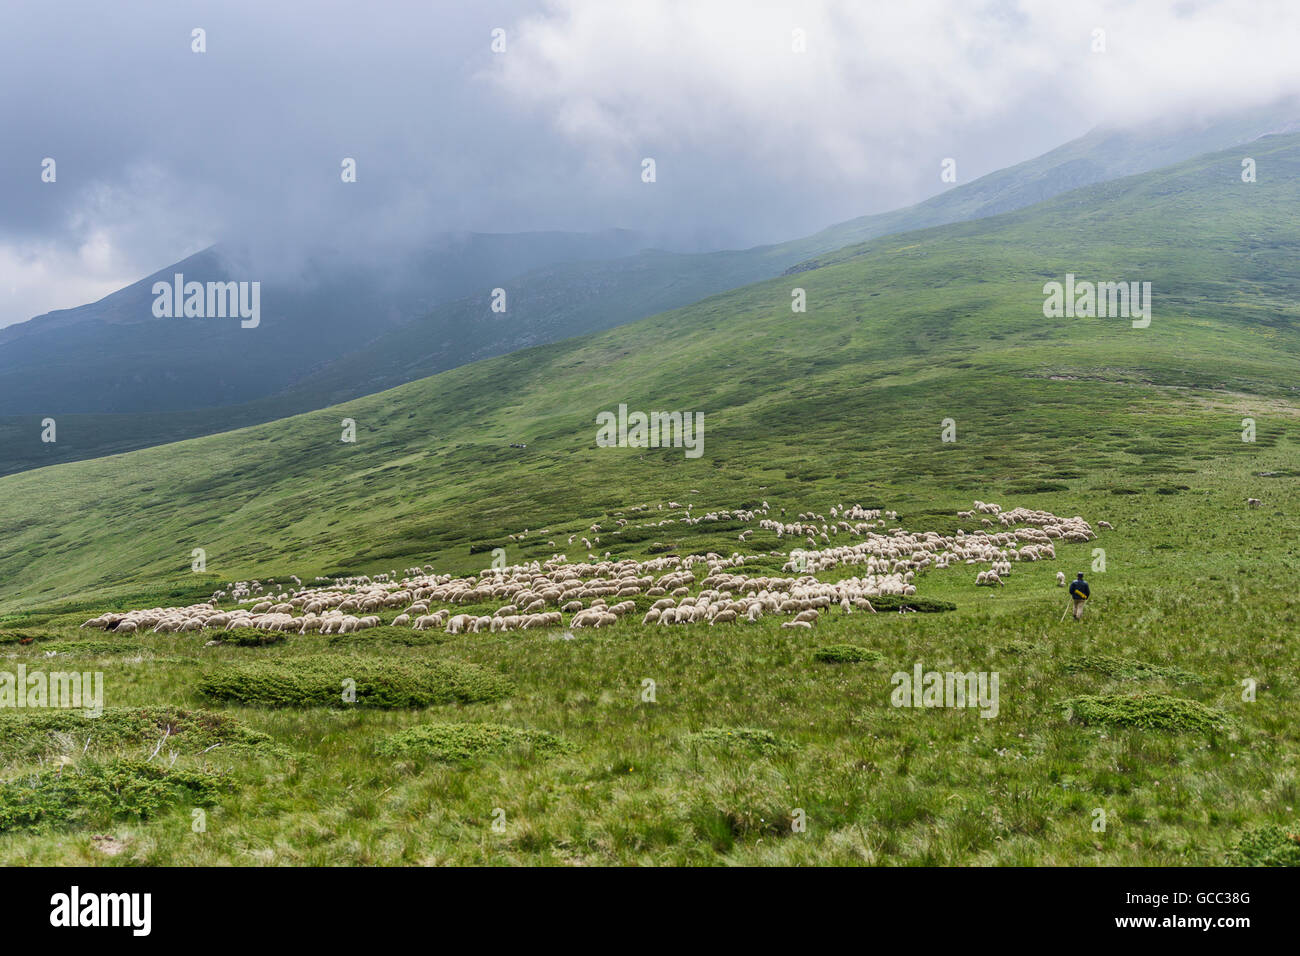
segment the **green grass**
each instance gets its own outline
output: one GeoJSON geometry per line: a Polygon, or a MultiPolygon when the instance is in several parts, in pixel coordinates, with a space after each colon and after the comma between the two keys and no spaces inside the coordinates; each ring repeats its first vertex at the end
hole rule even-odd
{"type": "Polygon", "coordinates": [[[570,752],[575,748],[562,738],[547,732],[494,724],[444,724],[419,725],[390,735],[376,746],[377,754],[388,757],[414,757],[448,762],[469,761],[479,757],[515,752],[542,758],[570,752]]]}
{"type": "Polygon", "coordinates": [[[98,656],[109,707],[171,707],[227,713],[302,757],[225,759],[230,774],[196,834],[184,799],[149,812],[64,822],[61,842],[13,829],[0,837],[0,862],[24,865],[101,862],[92,828],[111,818],[121,862],[148,864],[604,864],[1217,865],[1267,826],[1297,832],[1297,699],[1300,539],[1300,413],[1294,372],[1300,349],[1299,139],[1283,136],[1252,144],[1262,181],[1240,184],[1238,154],[1224,154],[1080,192],[1000,218],[875,241],[789,279],[764,283],[603,334],[498,358],[319,413],[158,449],[0,478],[0,632],[4,669],[64,666],[58,646],[120,639],[76,627],[101,610],[203,601],[223,581],[435,566],[440,573],[478,572],[491,558],[470,545],[503,540],[510,562],[585,557],[579,537],[601,523],[599,554],[757,553],[750,573],[776,573],[793,541],[760,529],[742,546],[730,522],[635,526],[683,515],[666,502],[692,503],[694,513],[770,503],[773,517],[857,502],[898,510],[895,526],[955,533],[974,498],[1114,523],[1095,542],[1057,544],[1057,560],[1015,564],[1004,588],[975,588],[975,565],[922,573],[906,605],[844,615],[832,607],[811,631],[781,628],[779,618],[721,626],[641,626],[639,613],[609,628],[415,636],[390,626],[339,637],[292,634],[272,646],[204,646],[211,634],[144,634],[121,639],[146,653],[98,656]],[[546,759],[415,760],[376,756],[378,741],[435,723],[495,725],[553,733],[573,746],[546,759]],[[1065,274],[1151,280],[1159,293],[1152,325],[1042,319],[1041,285],[1065,274]],[[696,460],[669,449],[596,449],[594,415],[622,401],[634,408],[704,410],[706,454],[696,460]],[[925,670],[999,672],[999,716],[963,709],[891,707],[891,672],[925,670]],[[414,693],[433,664],[486,681],[491,694],[414,693]],[[1084,570],[1094,589],[1082,622],[1068,618],[1055,573],[1084,570]],[[815,651],[843,643],[880,655],[862,666],[817,662],[815,651]],[[338,684],[349,675],[394,706],[345,705],[338,684]],[[716,745],[737,730],[769,734],[781,747],[716,745]],[[809,291],[810,312],[790,315],[792,279],[809,291]],[[358,420],[358,444],[337,442],[342,416],[358,420]],[[189,571],[193,547],[207,549],[208,572],[189,571]],[[957,442],[940,442],[943,418],[957,420],[957,442]],[[1242,417],[1256,419],[1257,441],[1241,442],[1242,417]],[[1107,811],[1106,832],[1092,831],[1095,809],[1107,811]]]}
{"type": "Polygon", "coordinates": [[[792,745],[769,731],[763,729],[744,727],[712,727],[687,735],[685,739],[689,747],[704,750],[721,751],[731,754],[751,754],[772,756],[791,749],[792,745]]]}

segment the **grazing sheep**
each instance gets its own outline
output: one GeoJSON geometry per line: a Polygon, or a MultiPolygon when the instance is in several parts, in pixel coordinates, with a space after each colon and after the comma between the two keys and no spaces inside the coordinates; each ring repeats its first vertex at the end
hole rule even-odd
{"type": "Polygon", "coordinates": [[[1057,586],[1062,587],[1066,587],[1066,577],[1064,572],[1057,571],[1056,578],[1057,586]]]}
{"type": "Polygon", "coordinates": [[[1246,500],[1249,507],[1253,508],[1257,508],[1261,507],[1262,503],[1261,499],[1253,498],[1247,498],[1246,500]]]}

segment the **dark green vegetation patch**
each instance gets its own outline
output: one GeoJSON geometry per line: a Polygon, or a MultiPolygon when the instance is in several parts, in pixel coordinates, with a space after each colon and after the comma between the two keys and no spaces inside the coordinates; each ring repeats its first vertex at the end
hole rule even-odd
{"type": "Polygon", "coordinates": [[[1227,855],[1227,864],[1237,866],[1300,866],[1300,834],[1275,824],[1267,824],[1248,831],[1227,855]]]}
{"type": "Polygon", "coordinates": [[[204,676],[199,685],[200,692],[213,699],[273,707],[309,707],[314,706],[388,708],[417,707],[456,702],[465,703],[500,699],[509,693],[512,685],[506,677],[472,664],[455,661],[400,661],[350,657],[313,656],[277,662],[263,662],[227,667],[204,676]],[[355,690],[355,702],[348,699],[355,690]]]}
{"type": "Polygon", "coordinates": [[[709,728],[687,735],[686,740],[689,746],[696,748],[727,751],[733,753],[754,753],[766,756],[773,755],[793,749],[793,745],[767,730],[755,728],[744,728],[716,727],[709,728]]]}
{"type": "Polygon", "coordinates": [[[1199,674],[1176,667],[1153,664],[1129,658],[1102,654],[1089,654],[1072,657],[1065,662],[1065,670],[1074,672],[1083,671],[1096,672],[1112,678],[1125,680],[1164,679],[1179,683],[1200,683],[1203,679],[1199,674]]]}
{"type": "Polygon", "coordinates": [[[1211,733],[1226,730],[1232,719],[1223,712],[1194,700],[1159,694],[1141,694],[1133,696],[1118,695],[1080,696],[1063,701],[1060,706],[1064,709],[1068,719],[1084,724],[1175,731],[1193,731],[1211,733]]]}
{"type": "Polygon", "coordinates": [[[882,656],[876,651],[856,645],[846,644],[835,644],[819,648],[812,654],[815,660],[828,663],[850,663],[873,662],[880,660],[882,656]]]}
{"type": "Polygon", "coordinates": [[[448,762],[468,761],[478,757],[511,752],[525,752],[543,758],[573,752],[576,748],[566,740],[549,732],[492,724],[463,724],[441,723],[415,726],[391,735],[379,743],[375,750],[382,756],[397,757],[419,757],[448,762]]]}
{"type": "Polygon", "coordinates": [[[14,761],[49,757],[66,754],[74,757],[86,751],[100,754],[106,751],[135,751],[145,758],[163,741],[162,750],[183,754],[199,754],[216,750],[227,752],[283,754],[288,752],[266,734],[251,729],[235,718],[219,713],[170,707],[107,707],[98,718],[85,717],[80,710],[12,711],[0,712],[0,759],[14,761]]]}
{"type": "Polygon", "coordinates": [[[39,638],[44,636],[21,632],[5,631],[0,633],[0,645],[29,645],[39,638]]]}
{"type": "Polygon", "coordinates": [[[258,647],[281,643],[286,640],[287,633],[283,631],[273,631],[254,628],[238,628],[228,631],[224,631],[215,639],[219,644],[246,647],[258,647]]]}
{"type": "Polygon", "coordinates": [[[214,804],[225,783],[223,776],[212,772],[171,768],[145,761],[88,762],[22,776],[0,783],[0,833],[14,831],[44,832],[55,828],[106,824],[120,820],[140,821],[148,819],[176,804],[191,806],[214,804]]]}
{"type": "Polygon", "coordinates": [[[953,611],[957,610],[957,605],[952,602],[915,596],[883,595],[871,598],[870,602],[877,612],[891,611],[896,612],[905,611],[909,612],[936,613],[953,611]]]}

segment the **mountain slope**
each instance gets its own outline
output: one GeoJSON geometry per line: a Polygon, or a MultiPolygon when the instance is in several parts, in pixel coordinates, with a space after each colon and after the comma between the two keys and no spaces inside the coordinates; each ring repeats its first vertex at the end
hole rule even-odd
{"type": "Polygon", "coordinates": [[[631,253],[641,246],[634,234],[619,231],[602,234],[535,233],[511,235],[446,235],[396,251],[315,249],[300,262],[281,262],[285,251],[210,248],[155,273],[95,303],[44,315],[0,330],[0,414],[136,413],[189,410],[244,402],[279,391],[316,366],[336,359],[439,304],[537,268],[571,259],[592,260],[631,253]],[[172,284],[177,273],[188,282],[256,281],[261,284],[259,325],[243,329],[238,318],[155,318],[153,284],[172,284]]]}
{"type": "Polygon", "coordinates": [[[469,359],[484,358],[586,332],[607,328],[807,265],[817,256],[877,237],[926,227],[982,218],[1025,207],[1076,188],[1146,171],[1271,134],[1300,129],[1300,106],[1290,103],[1240,114],[1211,123],[1137,129],[1097,129],[1042,156],[990,174],[912,206],[837,224],[812,236],[748,250],[689,255],[652,251],[595,266],[572,262],[521,277],[510,285],[510,308],[506,316],[492,313],[487,292],[440,306],[426,317],[398,328],[305,378],[283,396],[295,411],[344,400],[452,368],[469,359]]]}
{"type": "MultiPolygon", "coordinates": [[[[275,419],[370,393],[486,357],[617,325],[807,265],[807,260],[879,235],[1003,213],[1080,186],[1114,178],[1295,126],[1296,106],[1284,104],[1206,124],[1141,131],[1098,130],[1034,160],[986,176],[906,209],[852,220],[803,239],[748,250],[691,255],[649,251],[629,257],[631,234],[584,237],[552,234],[466,238],[384,275],[356,266],[324,265],[299,290],[266,297],[267,317],[258,330],[166,320],[130,323],[129,319],[149,312],[151,278],[97,304],[0,333],[0,473],[108,454],[275,419]],[[61,438],[54,444],[39,441],[44,417],[57,414],[61,438]],[[500,284],[508,291],[508,311],[503,315],[490,311],[489,291],[500,284]]],[[[178,269],[224,277],[230,270],[187,262],[159,273],[166,280],[178,269]]]]}
{"type": "MultiPolygon", "coordinates": [[[[699,492],[702,502],[735,505],[819,495],[930,508],[939,489],[953,501],[1055,488],[1071,508],[1110,491],[1187,486],[1208,468],[1245,494],[1255,471],[1293,487],[1300,343],[1300,229],[1293,214],[1300,196],[1300,135],[1270,137],[1253,146],[1260,181],[1242,184],[1235,150],[1078,191],[999,217],[878,239],[840,252],[815,269],[753,285],[607,332],[487,360],[325,410],[217,436],[0,478],[0,594],[9,608],[164,585],[186,591],[253,574],[383,570],[433,559],[448,569],[479,567],[468,548],[523,529],[572,527],[607,510],[699,492]],[[1150,327],[1136,330],[1127,319],[1045,319],[1043,285],[1071,273],[1083,279],[1151,281],[1156,302],[1150,327]],[[624,402],[633,409],[700,411],[706,416],[704,455],[690,460],[678,449],[597,448],[595,416],[624,402]],[[791,314],[791,287],[807,289],[808,313],[791,314]],[[189,572],[194,547],[207,553],[207,574],[189,572]],[[1240,439],[1245,415],[1259,421],[1256,442],[1240,439]],[[356,443],[339,441],[344,417],[357,422],[356,443]],[[938,440],[945,418],[957,425],[956,443],[938,440]]],[[[602,549],[635,554],[647,545],[606,536],[602,549]]],[[[552,550],[537,537],[522,556],[545,558],[552,550]]],[[[1287,516],[1274,519],[1276,533],[1298,530],[1287,516]]]]}

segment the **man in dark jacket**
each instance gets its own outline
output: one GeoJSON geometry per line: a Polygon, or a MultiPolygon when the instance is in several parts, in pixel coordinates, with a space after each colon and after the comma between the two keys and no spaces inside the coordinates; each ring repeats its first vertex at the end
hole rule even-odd
{"type": "Polygon", "coordinates": [[[1070,595],[1073,599],[1074,616],[1076,620],[1081,619],[1085,604],[1090,594],[1090,589],[1081,572],[1079,572],[1076,579],[1070,583],[1068,590],[1070,595]]]}

